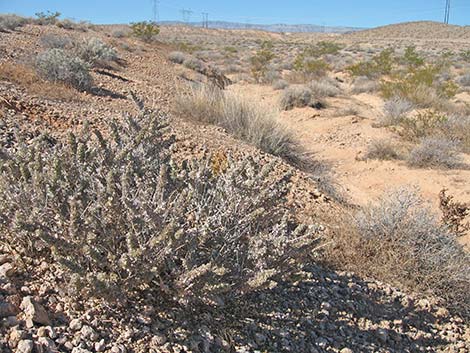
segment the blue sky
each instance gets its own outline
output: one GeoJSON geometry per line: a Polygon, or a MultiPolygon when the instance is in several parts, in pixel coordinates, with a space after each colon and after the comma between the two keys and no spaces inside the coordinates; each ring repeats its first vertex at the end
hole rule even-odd
{"type": "MultiPolygon", "coordinates": [[[[444,14],[445,0],[400,0],[390,1],[368,0],[270,0],[238,0],[232,1],[210,0],[159,0],[159,20],[173,20],[182,19],[181,9],[193,10],[190,21],[200,21],[202,17],[201,12],[209,12],[209,20],[222,20],[247,23],[286,23],[291,24],[302,23],[337,26],[371,27],[399,22],[421,20],[429,20],[442,21],[444,14]]],[[[152,0],[9,0],[0,0],[0,13],[15,13],[32,17],[36,12],[49,10],[62,12],[64,18],[70,18],[78,20],[88,20],[94,23],[127,23],[141,20],[152,19],[152,0]]],[[[451,0],[452,8],[450,22],[454,24],[465,25],[470,25],[470,0],[451,0]]]]}

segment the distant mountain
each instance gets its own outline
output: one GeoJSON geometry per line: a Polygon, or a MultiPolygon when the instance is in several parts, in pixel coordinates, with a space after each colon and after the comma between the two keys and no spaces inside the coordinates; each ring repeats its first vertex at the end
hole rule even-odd
{"type": "MultiPolygon", "coordinates": [[[[224,29],[243,29],[260,30],[274,32],[314,32],[337,33],[347,33],[362,30],[365,28],[347,27],[340,27],[324,26],[308,24],[298,24],[294,25],[284,24],[271,24],[267,25],[259,24],[252,24],[231,22],[219,21],[209,21],[208,25],[209,28],[224,29]]],[[[160,23],[164,25],[188,25],[196,27],[202,27],[202,22],[187,22],[189,23],[178,21],[161,21],[160,23]]]]}

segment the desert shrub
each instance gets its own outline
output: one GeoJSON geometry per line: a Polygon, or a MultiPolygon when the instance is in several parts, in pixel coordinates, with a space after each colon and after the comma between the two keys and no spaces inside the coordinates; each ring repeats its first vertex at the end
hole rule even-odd
{"type": "Polygon", "coordinates": [[[37,18],[35,21],[38,25],[49,25],[56,24],[58,20],[62,13],[56,12],[47,11],[47,13],[41,12],[39,12],[35,14],[37,18]]]}
{"type": "Polygon", "coordinates": [[[374,140],[368,147],[364,157],[366,159],[390,160],[399,159],[399,155],[396,149],[396,147],[391,141],[387,140],[374,140]]]}
{"type": "Polygon", "coordinates": [[[470,74],[466,74],[461,77],[460,76],[459,82],[461,86],[466,87],[470,87],[470,74]]]}
{"type": "Polygon", "coordinates": [[[448,121],[448,117],[445,115],[432,110],[420,112],[414,116],[405,116],[401,118],[399,124],[400,128],[399,133],[403,138],[409,141],[416,142],[426,137],[439,134],[444,124],[448,121]]]}
{"type": "Polygon", "coordinates": [[[92,82],[92,78],[89,72],[89,65],[80,58],[70,55],[62,49],[50,49],[38,55],[36,62],[36,68],[38,72],[43,78],[53,82],[60,82],[81,90],[87,90],[91,88],[92,82]]]}
{"type": "Polygon", "coordinates": [[[264,80],[262,80],[266,83],[272,83],[282,78],[279,72],[274,70],[269,70],[265,73],[264,80]]]}
{"type": "Polygon", "coordinates": [[[60,28],[67,29],[67,30],[71,30],[75,29],[75,23],[72,21],[68,19],[63,19],[65,20],[58,21],[56,22],[56,26],[60,28]]]}
{"type": "Polygon", "coordinates": [[[152,41],[154,37],[160,33],[160,28],[157,24],[152,22],[143,21],[141,22],[132,23],[131,26],[132,34],[138,38],[146,42],[148,42],[152,41]]]}
{"type": "Polygon", "coordinates": [[[444,68],[441,64],[423,66],[398,75],[391,80],[382,82],[381,87],[381,93],[385,98],[389,98],[397,96],[404,98],[422,107],[438,106],[441,101],[453,97],[457,92],[458,87],[454,82],[449,80],[445,81],[438,79],[444,68]]]}
{"type": "Polygon", "coordinates": [[[308,85],[309,89],[311,90],[314,97],[317,98],[330,97],[334,97],[340,94],[341,92],[340,88],[337,86],[333,80],[322,78],[323,79],[311,81],[308,85]]]}
{"type": "Polygon", "coordinates": [[[448,227],[439,223],[438,218],[418,195],[416,190],[408,187],[387,192],[375,202],[368,205],[350,219],[346,217],[343,231],[336,235],[336,245],[329,256],[339,267],[348,269],[362,275],[370,276],[415,292],[431,292],[447,300],[447,305],[463,314],[470,314],[470,296],[468,290],[470,283],[470,256],[455,239],[448,227]]]}
{"type": "Polygon", "coordinates": [[[443,138],[433,137],[425,137],[419,145],[412,149],[406,163],[413,167],[424,168],[455,168],[462,164],[462,159],[459,155],[459,146],[456,141],[443,138]]]}
{"type": "Polygon", "coordinates": [[[204,62],[201,60],[191,56],[190,56],[186,58],[183,63],[184,66],[197,72],[202,72],[206,66],[204,62]]]}
{"type": "Polygon", "coordinates": [[[400,123],[407,113],[411,111],[414,107],[413,103],[412,103],[407,100],[400,97],[393,97],[385,102],[384,107],[384,116],[379,119],[378,124],[380,126],[391,126],[400,124],[400,123]]]}
{"type": "Polygon", "coordinates": [[[313,100],[312,92],[308,87],[302,86],[293,86],[284,90],[281,97],[280,101],[280,105],[283,110],[289,110],[295,107],[306,107],[311,105],[313,100]]]}
{"type": "Polygon", "coordinates": [[[416,68],[424,65],[425,61],[416,51],[416,50],[414,46],[410,46],[406,48],[402,59],[405,65],[409,66],[411,68],[416,68]]]}
{"type": "Polygon", "coordinates": [[[322,59],[313,58],[304,56],[304,53],[297,56],[294,62],[294,70],[302,74],[306,77],[306,80],[325,76],[327,72],[330,68],[328,64],[322,59]]]}
{"type": "Polygon", "coordinates": [[[0,31],[12,31],[27,24],[28,23],[28,19],[12,14],[0,14],[0,31]]]}
{"type": "Polygon", "coordinates": [[[251,72],[254,78],[258,83],[264,80],[268,70],[268,66],[271,61],[275,56],[269,47],[264,47],[260,50],[252,57],[250,59],[251,72]]]}
{"type": "Polygon", "coordinates": [[[43,35],[40,39],[42,45],[46,48],[51,49],[55,48],[58,49],[62,49],[66,48],[71,47],[73,43],[71,39],[69,37],[56,35],[52,34],[46,34],[48,35],[43,35]]]}
{"type": "Polygon", "coordinates": [[[365,76],[360,76],[355,78],[353,82],[352,93],[355,94],[366,93],[370,93],[378,90],[379,89],[379,85],[377,81],[371,79],[365,76]]]}
{"type": "Polygon", "coordinates": [[[171,62],[179,64],[183,64],[183,63],[186,59],[186,54],[183,53],[178,51],[174,51],[169,54],[168,58],[171,62]]]}
{"type": "Polygon", "coordinates": [[[117,38],[124,38],[128,36],[128,31],[124,30],[114,30],[111,34],[112,37],[117,38]]]}
{"type": "Polygon", "coordinates": [[[274,279],[293,270],[311,254],[318,239],[319,227],[298,225],[283,206],[288,191],[289,175],[275,176],[277,163],[261,163],[257,158],[236,161],[225,155],[179,163],[172,160],[169,151],[174,140],[165,117],[145,110],[139,117],[111,123],[109,138],[104,138],[99,131],[85,131],[76,136],[70,133],[68,140],[51,147],[40,137],[31,144],[21,143],[16,150],[2,153],[0,161],[0,242],[19,253],[43,261],[55,262],[65,270],[64,277],[71,292],[94,296],[108,296],[113,299],[135,298],[144,293],[155,295],[163,302],[167,300],[213,299],[215,295],[235,295],[266,286],[274,279]]]}
{"type": "Polygon", "coordinates": [[[238,49],[236,47],[230,46],[226,46],[225,48],[224,46],[224,51],[230,54],[234,54],[238,53],[238,49]]]}
{"type": "Polygon", "coordinates": [[[463,151],[470,154],[470,115],[460,116],[462,115],[452,115],[443,120],[442,118],[442,122],[439,126],[439,130],[438,134],[448,138],[457,140],[463,151]]]}
{"type": "Polygon", "coordinates": [[[470,229],[470,222],[465,220],[470,216],[470,203],[466,203],[455,201],[453,196],[447,194],[447,190],[443,189],[439,194],[439,206],[442,213],[442,222],[449,227],[453,233],[458,236],[462,236],[466,234],[470,229]]]}
{"type": "Polygon", "coordinates": [[[288,129],[280,123],[277,112],[267,107],[248,101],[237,95],[227,93],[212,87],[204,87],[192,90],[189,95],[180,95],[176,101],[175,109],[181,117],[195,121],[217,125],[222,127],[230,134],[257,147],[263,151],[273,155],[281,157],[294,164],[299,164],[304,154],[288,129]]]}
{"type": "Polygon", "coordinates": [[[179,51],[181,51],[185,53],[193,54],[195,52],[204,50],[204,48],[200,45],[187,42],[177,42],[175,44],[179,51]]]}
{"type": "Polygon", "coordinates": [[[301,52],[300,56],[305,58],[309,57],[314,58],[319,58],[323,56],[337,54],[343,47],[339,44],[334,42],[328,41],[320,41],[312,46],[307,47],[301,52]]]}
{"type": "Polygon", "coordinates": [[[469,62],[470,64],[470,50],[465,50],[467,51],[462,51],[460,54],[461,58],[466,62],[469,62]]]}
{"type": "Polygon", "coordinates": [[[393,55],[395,50],[391,49],[386,49],[381,52],[373,57],[370,61],[365,61],[354,64],[348,67],[347,70],[354,76],[364,76],[370,78],[376,78],[382,75],[386,75],[391,73],[393,68],[394,60],[393,55]]]}
{"type": "Polygon", "coordinates": [[[77,46],[76,51],[78,56],[84,61],[88,63],[93,67],[102,68],[109,68],[111,64],[118,61],[118,56],[116,50],[99,39],[97,38],[92,38],[82,42],[82,43],[77,46]]]}
{"type": "Polygon", "coordinates": [[[289,84],[286,80],[280,79],[275,81],[274,81],[272,85],[275,90],[282,90],[288,87],[289,85],[289,84]]]}

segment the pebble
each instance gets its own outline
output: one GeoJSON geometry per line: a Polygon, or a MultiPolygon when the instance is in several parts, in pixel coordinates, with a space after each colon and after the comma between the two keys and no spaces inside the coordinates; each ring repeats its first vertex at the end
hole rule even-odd
{"type": "Polygon", "coordinates": [[[17,346],[16,353],[30,353],[33,351],[34,345],[34,344],[32,340],[22,340],[20,341],[19,341],[17,346]]]}
{"type": "Polygon", "coordinates": [[[81,329],[82,327],[82,321],[78,319],[72,319],[69,324],[69,328],[73,330],[73,331],[77,331],[81,329]]]}

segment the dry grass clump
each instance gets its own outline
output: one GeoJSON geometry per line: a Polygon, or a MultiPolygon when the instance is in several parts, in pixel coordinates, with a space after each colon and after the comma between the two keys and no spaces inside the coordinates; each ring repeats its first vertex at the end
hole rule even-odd
{"type": "Polygon", "coordinates": [[[395,145],[391,141],[387,140],[375,140],[369,145],[365,154],[364,159],[392,160],[401,158],[395,145]]]}
{"type": "Polygon", "coordinates": [[[6,80],[20,85],[29,91],[31,93],[43,97],[56,100],[69,101],[73,101],[78,99],[76,91],[62,84],[48,82],[40,78],[36,72],[31,68],[19,63],[13,63],[5,62],[0,64],[0,80],[6,80]]]}
{"type": "Polygon", "coordinates": [[[185,53],[178,51],[174,51],[169,54],[168,59],[172,62],[178,64],[183,64],[187,57],[185,53]]]}
{"type": "Polygon", "coordinates": [[[460,151],[458,142],[444,138],[436,137],[425,137],[419,145],[412,149],[406,163],[413,167],[424,168],[455,168],[462,164],[462,159],[459,154],[460,151]]]}
{"type": "Polygon", "coordinates": [[[413,291],[431,292],[446,299],[449,307],[459,310],[461,314],[470,314],[470,259],[469,255],[457,241],[447,226],[440,224],[428,206],[418,195],[416,191],[410,188],[402,188],[386,193],[375,202],[362,209],[359,213],[346,220],[344,229],[336,235],[336,245],[328,256],[339,267],[346,268],[359,274],[373,277],[413,291]]]}
{"type": "Polygon", "coordinates": [[[292,163],[297,164],[302,160],[303,152],[288,129],[280,123],[277,112],[267,107],[248,101],[237,95],[227,93],[212,87],[202,87],[191,91],[189,95],[180,95],[175,104],[175,109],[181,117],[196,121],[220,126],[236,137],[249,143],[270,154],[281,157],[292,163]]]}
{"type": "Polygon", "coordinates": [[[89,90],[92,85],[92,78],[89,72],[90,66],[80,58],[67,53],[64,49],[50,49],[38,55],[36,62],[36,67],[37,71],[43,78],[52,82],[59,82],[72,87],[82,90],[89,90]]]}
{"type": "Polygon", "coordinates": [[[67,140],[52,147],[40,137],[31,144],[20,143],[15,150],[0,153],[0,242],[16,253],[59,265],[63,268],[67,288],[73,295],[106,296],[117,300],[152,295],[163,302],[177,299],[187,303],[191,299],[214,300],[215,296],[236,295],[271,285],[273,279],[293,271],[312,254],[318,241],[319,227],[297,224],[283,206],[288,191],[289,175],[275,176],[276,163],[262,164],[258,159],[235,161],[225,155],[178,164],[171,159],[169,152],[174,138],[163,115],[144,110],[139,117],[111,123],[109,138],[104,138],[99,131],[85,131],[77,136],[71,134],[67,140]]]}

